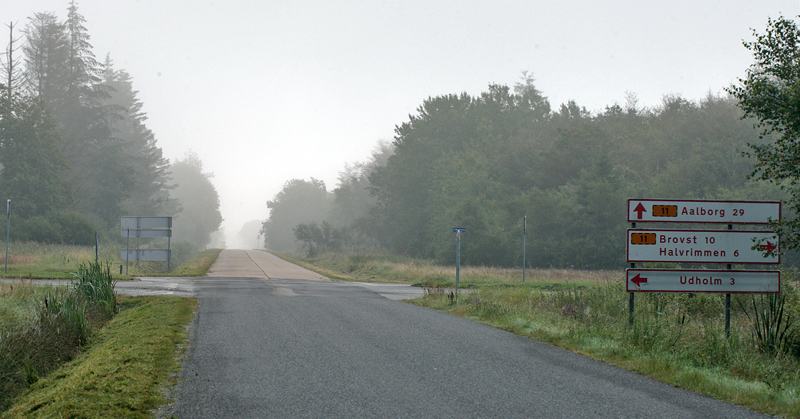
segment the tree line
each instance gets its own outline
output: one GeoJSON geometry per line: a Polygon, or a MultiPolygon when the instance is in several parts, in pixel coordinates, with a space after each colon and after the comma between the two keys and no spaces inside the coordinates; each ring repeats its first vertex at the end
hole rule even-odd
{"type": "Polygon", "coordinates": [[[452,263],[456,257],[453,227],[466,227],[461,244],[461,260],[472,265],[521,266],[523,217],[527,216],[527,263],[532,267],[620,268],[625,266],[626,202],[628,198],[771,200],[786,198],[786,192],[775,186],[749,178],[755,162],[747,153],[749,144],[757,146],[771,141],[754,128],[755,119],[744,117],[736,99],[726,94],[710,94],[696,102],[677,95],[665,95],[658,107],[641,107],[635,95],[629,93],[624,104],[609,105],[601,112],[592,113],[572,101],[553,109],[547,98],[535,86],[533,77],[526,72],[513,87],[493,84],[479,95],[453,94],[427,98],[407,120],[396,126],[393,143],[380,145],[369,162],[345,168],[335,189],[329,192],[321,181],[290,180],[268,205],[271,214],[262,229],[266,246],[279,251],[304,247],[309,253],[327,249],[376,250],[452,263]]]}
{"type": "Polygon", "coordinates": [[[175,216],[175,238],[203,248],[211,235],[221,224],[218,195],[198,157],[192,153],[172,163],[164,157],[154,134],[146,125],[147,115],[133,85],[132,77],[125,70],[116,68],[109,54],[101,63],[94,55],[85,20],[72,0],[67,9],[67,18],[62,21],[52,12],[35,13],[21,32],[14,23],[8,24],[9,40],[2,62],[0,109],[0,193],[12,202],[15,224],[11,236],[16,239],[81,244],[93,243],[96,229],[113,239],[119,238],[119,224],[121,216],[175,216]]]}

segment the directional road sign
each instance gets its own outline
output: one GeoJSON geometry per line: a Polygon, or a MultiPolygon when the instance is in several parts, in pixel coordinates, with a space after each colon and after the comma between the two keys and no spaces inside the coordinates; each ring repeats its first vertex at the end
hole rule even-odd
{"type": "Polygon", "coordinates": [[[171,237],[172,231],[171,229],[123,229],[121,231],[122,237],[171,237]]]}
{"type": "Polygon", "coordinates": [[[751,224],[767,224],[770,219],[779,220],[781,216],[781,203],[770,201],[720,201],[684,200],[629,199],[628,204],[628,222],[658,222],[691,223],[751,224]]]}
{"type": "Polygon", "coordinates": [[[626,274],[626,287],[628,292],[694,292],[717,293],[780,293],[780,271],[710,270],[676,270],[654,269],[627,269],[626,274]]]}
{"type": "Polygon", "coordinates": [[[121,224],[122,229],[168,229],[172,228],[172,217],[122,217],[121,224]]]}
{"type": "Polygon", "coordinates": [[[130,250],[121,250],[121,260],[132,261],[169,261],[171,251],[167,249],[130,249],[130,250]]]}
{"type": "Polygon", "coordinates": [[[764,231],[697,230],[675,230],[629,229],[627,244],[627,262],[714,263],[743,264],[780,264],[779,245],[775,233],[764,231]],[[759,249],[753,249],[755,241],[762,241],[759,249]]]}
{"type": "Polygon", "coordinates": [[[453,228],[453,232],[466,232],[466,228],[453,228]]]}

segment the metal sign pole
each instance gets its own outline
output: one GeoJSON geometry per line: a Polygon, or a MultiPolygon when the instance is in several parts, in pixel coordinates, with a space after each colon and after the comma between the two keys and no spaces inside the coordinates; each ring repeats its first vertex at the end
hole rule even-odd
{"type": "Polygon", "coordinates": [[[523,216],[523,256],[522,263],[523,261],[522,274],[522,280],[523,284],[525,282],[526,262],[526,232],[527,216],[523,216]]]}
{"type": "Polygon", "coordinates": [[[167,266],[167,270],[168,274],[170,272],[171,254],[171,233],[169,237],[168,235],[168,249],[167,266]]]}
{"type": "Polygon", "coordinates": [[[130,233],[130,229],[126,229],[126,258],[125,256],[126,265],[125,263],[126,268],[125,272],[126,276],[128,275],[129,257],[129,251],[130,233]]]}
{"type": "MultiPolygon", "coordinates": [[[[634,323],[634,315],[635,295],[633,292],[629,292],[629,324],[632,326],[634,323]]],[[[636,264],[635,263],[631,263],[631,269],[636,268],[636,264]]],[[[631,228],[636,228],[636,223],[631,223],[631,228]]]]}
{"type": "Polygon", "coordinates": [[[141,217],[137,217],[136,228],[137,233],[136,252],[136,267],[138,268],[139,264],[140,254],[140,234],[139,234],[141,227],[141,217]]]}
{"type": "MultiPolygon", "coordinates": [[[[731,297],[731,293],[726,293],[725,304],[724,316],[725,324],[725,332],[726,338],[730,338],[730,315],[731,297]]],[[[728,230],[733,230],[733,225],[728,223],[728,230]]],[[[732,271],[732,264],[727,264],[727,269],[732,271]]]]}

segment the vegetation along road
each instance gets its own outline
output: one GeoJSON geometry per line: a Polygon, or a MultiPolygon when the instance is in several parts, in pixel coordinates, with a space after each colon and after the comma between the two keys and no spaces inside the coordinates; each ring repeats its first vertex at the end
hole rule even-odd
{"type": "Polygon", "coordinates": [[[713,417],[736,418],[764,417],[754,412],[692,393],[554,347],[441,312],[393,301],[361,285],[329,281],[317,274],[289,264],[265,252],[225,250],[211,270],[210,276],[196,283],[200,304],[191,334],[191,341],[170,412],[177,417],[526,417],[713,417]]]}

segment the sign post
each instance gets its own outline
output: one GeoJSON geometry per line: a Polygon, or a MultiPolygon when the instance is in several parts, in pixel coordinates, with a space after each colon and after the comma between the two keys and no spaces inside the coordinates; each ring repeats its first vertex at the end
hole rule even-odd
{"type": "Polygon", "coordinates": [[[456,246],[456,271],[455,294],[455,298],[457,302],[459,280],[460,276],[460,235],[462,232],[466,232],[466,228],[453,228],[453,232],[456,232],[457,241],[456,246]]]}
{"type": "Polygon", "coordinates": [[[139,261],[167,261],[167,272],[170,272],[171,253],[172,217],[122,217],[121,221],[122,237],[126,237],[126,249],[121,252],[121,259],[126,261],[126,276],[128,273],[128,264],[130,260],[136,260],[138,266],[139,261]],[[139,244],[142,237],[148,238],[157,237],[166,237],[168,241],[168,249],[140,249],[139,244]],[[137,241],[137,248],[133,251],[129,248],[130,237],[136,237],[137,241]]]}
{"type": "Polygon", "coordinates": [[[780,293],[780,272],[763,270],[732,270],[733,264],[776,265],[780,263],[780,245],[778,236],[773,231],[755,230],[749,231],[733,230],[733,224],[766,225],[781,218],[781,203],[769,201],[718,201],[684,200],[632,199],[628,201],[628,220],[633,226],[627,233],[627,260],[632,266],[626,270],[626,289],[630,296],[629,301],[630,322],[633,323],[633,306],[635,292],[726,293],[725,318],[725,332],[729,334],[730,310],[730,295],[734,293],[780,293]],[[727,230],[647,229],[636,229],[636,222],[674,223],[727,224],[727,230]],[[728,270],[636,269],[637,262],[705,264],[725,264],[728,270]]]}

